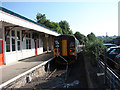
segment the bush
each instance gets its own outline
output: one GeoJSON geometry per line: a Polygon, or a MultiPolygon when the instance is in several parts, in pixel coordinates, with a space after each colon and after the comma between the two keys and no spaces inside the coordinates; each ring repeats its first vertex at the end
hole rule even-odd
{"type": "Polygon", "coordinates": [[[90,57],[90,63],[94,66],[98,65],[97,64],[96,60],[97,56],[97,48],[98,46],[100,50],[101,49],[99,53],[103,53],[104,52],[104,48],[105,48],[103,45],[103,43],[99,41],[97,39],[93,41],[88,41],[85,46],[84,53],[84,55],[86,55],[90,57]]]}

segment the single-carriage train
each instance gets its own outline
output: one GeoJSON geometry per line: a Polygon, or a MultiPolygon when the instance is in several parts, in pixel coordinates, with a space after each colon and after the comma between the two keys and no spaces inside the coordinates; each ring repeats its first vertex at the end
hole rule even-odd
{"type": "Polygon", "coordinates": [[[73,64],[73,62],[74,64],[77,59],[78,47],[79,42],[74,36],[66,34],[67,35],[61,35],[55,38],[54,43],[54,56],[56,56],[56,61],[55,62],[59,63],[57,64],[62,64],[63,65],[64,64],[65,66],[66,62],[67,61],[69,65],[73,64]],[[64,61],[63,59],[64,57],[64,61]]]}

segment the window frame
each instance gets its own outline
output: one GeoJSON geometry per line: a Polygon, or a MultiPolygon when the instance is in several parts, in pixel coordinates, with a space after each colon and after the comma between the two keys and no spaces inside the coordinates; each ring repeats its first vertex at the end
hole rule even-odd
{"type": "MultiPolygon", "coordinates": [[[[10,36],[6,36],[6,52],[11,52],[12,51],[11,48],[11,32],[10,30],[9,35],[10,36]],[[7,38],[9,37],[9,44],[7,44],[7,38]],[[9,51],[7,51],[7,45],[9,45],[9,51]]],[[[6,34],[6,31],[5,32],[6,34]]]]}
{"type": "Polygon", "coordinates": [[[20,30],[16,30],[16,48],[17,51],[20,51],[22,50],[21,44],[22,45],[21,41],[22,41],[21,35],[21,31],[20,30]],[[19,47],[21,49],[18,50],[18,46],[18,42],[20,42],[20,46],[19,47]],[[19,35],[19,39],[17,39],[18,38],[17,34],[18,36],[18,31],[20,36],[19,35]]]}
{"type": "Polygon", "coordinates": [[[27,51],[29,49],[31,49],[31,44],[32,46],[31,39],[31,33],[29,32],[27,32],[25,36],[26,38],[26,47],[27,51]],[[28,35],[28,36],[27,37],[27,35],[28,35]],[[27,44],[27,42],[28,42],[28,43],[27,44]],[[27,47],[28,47],[28,48],[27,49],[27,47]]]}

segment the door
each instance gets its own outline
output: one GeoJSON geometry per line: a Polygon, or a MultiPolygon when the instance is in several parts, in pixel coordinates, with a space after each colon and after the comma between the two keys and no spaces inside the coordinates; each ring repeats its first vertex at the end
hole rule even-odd
{"type": "Polygon", "coordinates": [[[62,56],[67,56],[67,40],[62,40],[62,56]]]}
{"type": "Polygon", "coordinates": [[[4,65],[4,61],[3,52],[3,40],[0,40],[0,65],[4,65]]]}
{"type": "Polygon", "coordinates": [[[35,56],[37,56],[37,39],[35,42],[35,56]]]}

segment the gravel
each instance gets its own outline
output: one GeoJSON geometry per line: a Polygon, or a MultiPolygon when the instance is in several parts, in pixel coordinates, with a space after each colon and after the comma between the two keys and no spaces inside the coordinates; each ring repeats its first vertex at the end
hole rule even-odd
{"type": "MultiPolygon", "coordinates": [[[[80,53],[78,57],[78,59],[74,65],[70,67],[69,68],[69,72],[67,81],[65,81],[66,70],[64,69],[58,70],[57,68],[57,70],[49,79],[45,79],[47,78],[49,74],[47,72],[46,75],[44,77],[36,78],[33,80],[32,81],[32,82],[26,84],[25,86],[21,87],[22,88],[30,88],[37,89],[41,89],[45,88],[43,89],[54,88],[88,88],[88,84],[86,76],[84,61],[82,53],[80,53]]],[[[53,66],[55,65],[51,65],[49,66],[53,66]]]]}

